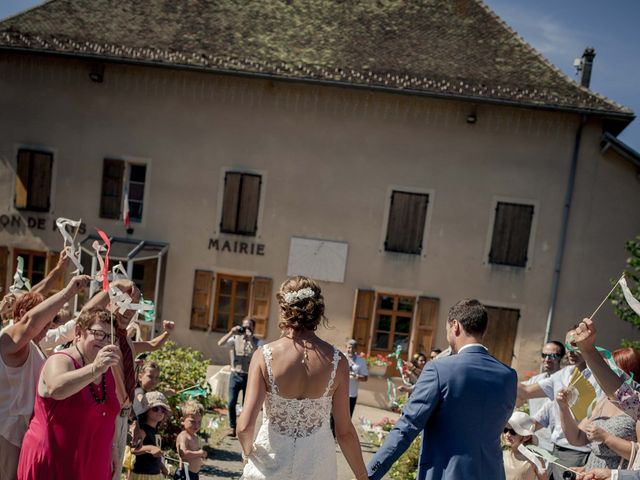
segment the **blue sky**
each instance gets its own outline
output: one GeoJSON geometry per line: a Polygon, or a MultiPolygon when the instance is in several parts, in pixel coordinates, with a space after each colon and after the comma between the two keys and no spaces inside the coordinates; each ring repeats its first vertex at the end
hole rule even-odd
{"type": "MultiPolygon", "coordinates": [[[[596,53],[591,84],[592,89],[632,109],[640,116],[640,27],[640,0],[617,0],[609,2],[602,0],[484,0],[499,16],[548,59],[572,78],[576,78],[573,63],[574,58],[580,57],[586,46],[595,47],[596,53]]],[[[0,20],[42,2],[38,0],[0,0],[0,20]]],[[[640,151],[640,118],[634,121],[619,137],[633,148],[640,151]]]]}

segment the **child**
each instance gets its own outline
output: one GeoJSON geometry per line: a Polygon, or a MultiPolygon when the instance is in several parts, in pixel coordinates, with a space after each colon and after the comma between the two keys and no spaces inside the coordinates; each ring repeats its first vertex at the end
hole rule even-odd
{"type": "Polygon", "coordinates": [[[142,414],[137,418],[141,429],[145,435],[141,446],[132,448],[132,453],[136,456],[136,460],[133,466],[131,480],[151,480],[162,479],[164,475],[168,475],[168,472],[163,462],[161,447],[157,431],[157,427],[160,422],[166,419],[170,412],[170,408],[164,395],[161,392],[153,391],[144,394],[141,401],[142,409],[142,414]]]}
{"type": "Polygon", "coordinates": [[[133,409],[136,416],[141,415],[143,410],[142,400],[146,392],[150,392],[155,390],[160,380],[160,369],[157,363],[153,361],[146,361],[142,366],[139,372],[138,379],[138,384],[134,394],[133,409]]]}
{"type": "Polygon", "coordinates": [[[187,479],[182,464],[176,472],[175,479],[178,480],[199,480],[199,472],[203,462],[207,457],[207,453],[201,448],[200,441],[197,433],[201,426],[202,418],[204,412],[204,408],[198,401],[190,400],[183,403],[181,407],[183,431],[178,436],[176,442],[177,451],[181,461],[188,462],[189,466],[189,478],[187,479]]]}

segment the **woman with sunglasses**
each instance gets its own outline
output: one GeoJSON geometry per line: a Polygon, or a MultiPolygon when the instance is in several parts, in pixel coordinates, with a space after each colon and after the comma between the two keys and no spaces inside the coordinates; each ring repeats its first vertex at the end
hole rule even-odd
{"type": "Polygon", "coordinates": [[[74,345],[49,357],[41,371],[37,388],[34,413],[22,445],[17,476],[18,480],[35,480],[45,478],[49,480],[77,479],[108,480],[112,477],[112,459],[111,450],[116,418],[121,407],[116,396],[114,379],[110,367],[119,363],[121,354],[118,347],[109,344],[111,315],[106,311],[83,312],[77,320],[74,345]]]}
{"type": "Polygon", "coordinates": [[[534,420],[528,415],[518,411],[513,413],[507,425],[504,429],[503,441],[508,448],[503,451],[503,459],[506,480],[547,480],[547,473],[541,469],[541,463],[538,467],[522,453],[524,446],[531,444],[537,444],[537,439],[534,434],[536,427],[534,420]]]}

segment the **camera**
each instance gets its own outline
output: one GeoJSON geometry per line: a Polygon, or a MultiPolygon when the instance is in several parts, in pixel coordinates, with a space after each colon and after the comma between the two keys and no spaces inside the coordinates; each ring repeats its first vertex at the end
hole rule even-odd
{"type": "Polygon", "coordinates": [[[576,480],[576,475],[574,472],[570,471],[564,471],[562,475],[562,478],[566,480],[576,480]]]}

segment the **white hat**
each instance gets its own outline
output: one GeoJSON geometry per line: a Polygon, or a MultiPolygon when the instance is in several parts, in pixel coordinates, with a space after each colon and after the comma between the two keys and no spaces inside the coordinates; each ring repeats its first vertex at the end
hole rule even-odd
{"type": "Polygon", "coordinates": [[[530,436],[534,434],[536,427],[535,421],[527,414],[523,412],[517,411],[513,413],[508,422],[508,424],[518,435],[523,436],[530,436]]]}

